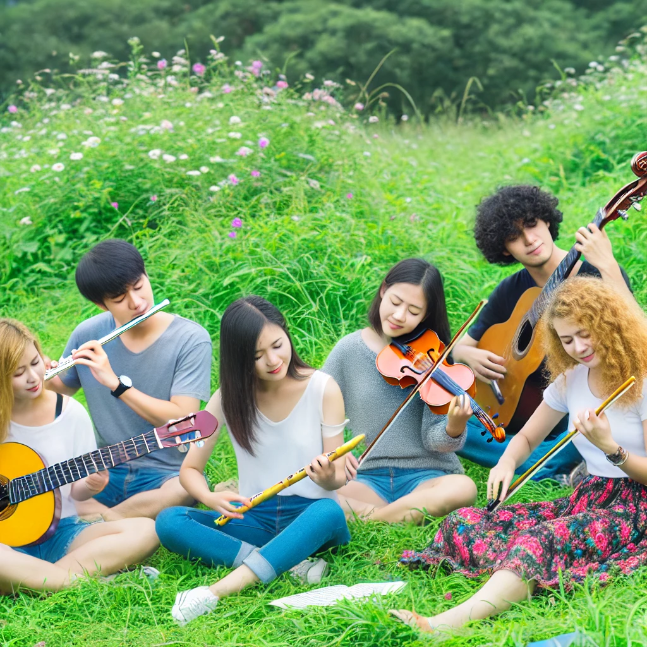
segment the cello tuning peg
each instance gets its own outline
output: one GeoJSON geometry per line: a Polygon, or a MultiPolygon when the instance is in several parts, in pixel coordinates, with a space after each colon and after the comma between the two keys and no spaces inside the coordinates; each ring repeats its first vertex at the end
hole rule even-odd
{"type": "Polygon", "coordinates": [[[618,213],[621,218],[626,221],[627,219],[628,221],[628,214],[626,210],[618,210],[618,213]]]}

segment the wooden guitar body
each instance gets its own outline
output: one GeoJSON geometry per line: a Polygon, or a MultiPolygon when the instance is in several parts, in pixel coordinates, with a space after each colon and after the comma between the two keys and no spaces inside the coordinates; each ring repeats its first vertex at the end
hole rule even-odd
{"type": "MultiPolygon", "coordinates": [[[[538,369],[544,357],[535,329],[529,326],[525,330],[523,324],[524,319],[542,290],[537,287],[525,290],[508,321],[491,326],[483,335],[476,347],[488,350],[506,359],[505,366],[507,372],[504,378],[498,380],[497,383],[504,399],[503,404],[499,404],[492,388],[486,384],[479,384],[475,399],[484,410],[500,424],[508,426],[517,410],[527,378],[538,369]],[[523,353],[517,352],[516,346],[521,346],[523,353]],[[515,343],[519,334],[519,344],[515,343]]],[[[535,409],[541,400],[541,391],[536,394],[524,394],[535,403],[535,409]]],[[[528,417],[534,409],[524,414],[528,417]]]]}
{"type": "Polygon", "coordinates": [[[44,542],[53,535],[57,527],[60,511],[60,495],[58,490],[46,492],[15,505],[10,504],[6,486],[10,480],[43,469],[47,467],[40,455],[29,447],[19,443],[10,442],[0,445],[0,543],[14,547],[20,547],[44,542]]]}

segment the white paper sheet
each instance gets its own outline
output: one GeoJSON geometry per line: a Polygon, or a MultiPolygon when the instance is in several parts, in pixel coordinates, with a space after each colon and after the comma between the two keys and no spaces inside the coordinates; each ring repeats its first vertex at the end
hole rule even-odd
{"type": "Polygon", "coordinates": [[[339,585],[321,588],[271,601],[269,604],[285,609],[290,608],[302,609],[311,606],[331,606],[343,599],[360,599],[367,598],[373,595],[385,595],[398,592],[405,586],[407,582],[398,581],[394,582],[370,583],[357,584],[350,587],[343,585],[339,585]]]}

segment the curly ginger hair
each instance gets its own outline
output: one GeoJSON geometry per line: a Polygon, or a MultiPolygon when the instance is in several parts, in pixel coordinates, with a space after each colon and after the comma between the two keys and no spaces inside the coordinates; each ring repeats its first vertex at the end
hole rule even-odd
{"type": "Polygon", "coordinates": [[[546,369],[551,382],[567,370],[577,366],[578,362],[567,354],[553,326],[554,318],[567,319],[575,322],[590,333],[593,345],[601,360],[604,393],[601,397],[606,398],[632,375],[636,378],[635,387],[628,391],[619,404],[625,407],[641,399],[644,378],[647,374],[647,318],[636,302],[616,292],[612,286],[598,278],[590,277],[574,277],[566,281],[555,291],[540,320],[538,332],[546,354],[546,369]]]}

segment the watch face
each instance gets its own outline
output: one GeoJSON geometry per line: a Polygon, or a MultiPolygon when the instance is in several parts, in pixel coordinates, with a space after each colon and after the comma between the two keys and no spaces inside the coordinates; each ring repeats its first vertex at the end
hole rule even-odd
{"type": "Polygon", "coordinates": [[[132,379],[127,376],[123,375],[118,377],[121,383],[125,386],[129,388],[132,387],[132,379]]]}

